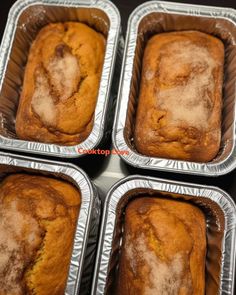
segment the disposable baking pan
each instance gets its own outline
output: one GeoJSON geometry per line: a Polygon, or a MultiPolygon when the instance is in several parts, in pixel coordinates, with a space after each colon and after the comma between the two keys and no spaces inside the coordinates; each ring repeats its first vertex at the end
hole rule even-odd
{"type": "Polygon", "coordinates": [[[0,153],[0,178],[4,178],[8,174],[23,172],[50,176],[60,179],[64,179],[76,186],[80,190],[81,196],[81,204],[74,241],[65,294],[67,295],[88,294],[91,281],[94,264],[96,247],[97,243],[98,229],[100,217],[100,201],[96,189],[87,176],[82,170],[71,164],[43,160],[3,153],[0,153]]]}
{"type": "MultiPolygon", "coordinates": [[[[62,157],[78,157],[82,156],[78,151],[79,149],[88,150],[95,148],[101,141],[107,133],[108,116],[117,93],[117,82],[112,83],[113,74],[116,62],[121,64],[121,47],[117,45],[122,39],[120,25],[120,16],[118,11],[114,4],[108,0],[18,0],[12,7],[9,13],[7,24],[4,33],[0,50],[0,147],[6,149],[62,157]],[[64,21],[79,21],[87,24],[106,36],[107,43],[103,68],[98,97],[95,111],[93,128],[87,139],[81,143],[75,146],[65,146],[28,141],[21,140],[17,139],[15,128],[15,119],[18,106],[20,93],[23,81],[24,71],[31,43],[35,38],[40,29],[48,23],[64,21]]],[[[115,69],[120,69],[117,65],[115,69]]]]}
{"type": "Polygon", "coordinates": [[[231,171],[236,167],[235,128],[235,98],[236,68],[235,64],[236,52],[236,12],[234,9],[185,4],[157,1],[151,1],[143,4],[135,9],[129,18],[125,48],[115,120],[113,131],[113,143],[116,149],[121,150],[125,150],[129,152],[129,156],[120,154],[120,157],[129,164],[136,167],[155,170],[160,170],[210,176],[216,176],[225,174],[231,171]],[[137,152],[133,143],[133,135],[142,64],[142,60],[144,49],[148,39],[155,34],[171,31],[180,31],[183,30],[198,30],[215,36],[219,38],[224,42],[225,52],[222,122],[221,130],[222,134],[220,150],[215,159],[207,163],[201,163],[153,157],[142,155],[137,152]]]}
{"type": "Polygon", "coordinates": [[[144,197],[156,197],[180,199],[200,207],[205,216],[207,224],[207,247],[206,270],[206,295],[226,294],[234,295],[234,289],[235,262],[236,240],[236,207],[233,201],[229,195],[217,187],[203,186],[192,184],[142,176],[130,176],[119,181],[111,188],[106,198],[105,203],[99,243],[94,276],[92,290],[92,295],[110,294],[114,294],[116,272],[119,266],[119,260],[120,248],[122,243],[123,219],[125,208],[129,201],[141,196],[144,197]]]}

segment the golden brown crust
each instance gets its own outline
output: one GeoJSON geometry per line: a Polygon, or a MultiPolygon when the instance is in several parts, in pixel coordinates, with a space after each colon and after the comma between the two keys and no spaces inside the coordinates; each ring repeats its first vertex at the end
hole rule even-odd
{"type": "Polygon", "coordinates": [[[93,124],[93,119],[97,98],[104,59],[106,42],[103,36],[86,25],[81,23],[71,22],[50,24],[42,29],[37,36],[31,47],[25,71],[23,86],[16,119],[16,131],[17,135],[20,139],[37,141],[48,143],[56,143],[64,145],[74,145],[79,143],[86,139],[92,130],[93,124]]]}
{"type": "Polygon", "coordinates": [[[81,200],[79,191],[69,183],[47,177],[22,174],[14,174],[5,178],[0,187],[0,264],[0,295],[63,295],[65,290],[69,267],[77,219],[81,200]]]}
{"type": "Polygon", "coordinates": [[[207,162],[213,159],[218,153],[221,139],[221,122],[222,92],[224,57],[224,45],[220,40],[212,36],[196,31],[183,31],[179,32],[164,33],[156,35],[149,40],[144,53],[141,85],[137,113],[134,137],[136,149],[142,154],[152,156],[201,162],[207,162]]]}
{"type": "Polygon", "coordinates": [[[205,294],[205,267],[206,245],[206,225],[204,214],[195,206],[184,202],[159,198],[142,197],[133,201],[128,205],[125,214],[125,220],[123,241],[120,260],[117,285],[117,295],[161,295],[165,294],[188,295],[201,295],[205,294]]]}

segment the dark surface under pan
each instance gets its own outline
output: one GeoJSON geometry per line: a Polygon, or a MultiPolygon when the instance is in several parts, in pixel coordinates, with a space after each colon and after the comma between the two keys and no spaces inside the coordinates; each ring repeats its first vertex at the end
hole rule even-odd
{"type": "MultiPolygon", "coordinates": [[[[200,184],[218,186],[230,194],[236,202],[236,170],[224,176],[216,177],[206,177],[187,175],[183,175],[174,173],[158,172],[134,168],[126,164],[120,159],[118,155],[105,156],[103,155],[88,155],[80,159],[68,159],[66,160],[77,165],[81,168],[85,170],[94,182],[102,192],[102,196],[105,197],[105,195],[113,183],[126,176],[134,174],[148,175],[168,179],[191,182],[200,184]]],[[[120,11],[121,15],[123,34],[125,36],[128,18],[130,14],[134,9],[136,7],[146,1],[136,0],[132,0],[128,1],[124,0],[112,0],[117,6],[120,11]]],[[[14,0],[0,1],[0,38],[1,40],[6,23],[8,13],[10,8],[15,1],[14,0]]],[[[195,1],[189,0],[187,1],[175,1],[177,2],[219,6],[230,7],[236,9],[236,2],[233,0],[225,0],[227,1],[216,0],[213,2],[209,0],[205,0],[195,1]]],[[[112,149],[111,142],[111,135],[108,141],[100,148],[105,149],[112,149]]],[[[57,159],[61,162],[66,159],[57,159]]]]}
{"type": "MultiPolygon", "coordinates": [[[[167,179],[189,182],[206,185],[216,186],[226,191],[236,202],[236,170],[224,176],[214,177],[205,177],[164,172],[152,171],[135,168],[127,165],[120,159],[118,155],[112,155],[108,156],[100,155],[89,155],[79,159],[67,159],[59,158],[58,161],[67,161],[76,165],[83,169],[89,176],[99,189],[101,197],[104,200],[106,193],[112,185],[120,179],[126,176],[136,174],[151,176],[167,179]]],[[[112,0],[117,6],[120,11],[121,15],[123,34],[125,37],[128,17],[135,7],[143,3],[145,1],[137,0],[112,0]]],[[[189,0],[187,1],[177,1],[175,2],[189,3],[203,5],[209,5],[229,7],[236,9],[236,0],[217,0],[213,1],[209,0],[202,0],[196,1],[189,0]]],[[[8,13],[10,8],[15,1],[13,0],[0,1],[0,40],[1,40],[6,23],[8,13]]],[[[111,134],[105,145],[98,147],[101,149],[112,149],[111,142],[111,134]]],[[[43,158],[49,158],[48,156],[43,158]]]]}
{"type": "MultiPolygon", "coordinates": [[[[111,185],[120,179],[128,175],[137,174],[154,176],[169,179],[198,183],[200,184],[217,186],[229,193],[236,202],[236,171],[234,171],[229,174],[215,178],[216,177],[205,177],[177,174],[175,173],[157,172],[134,168],[126,164],[120,159],[118,155],[105,156],[103,155],[88,155],[80,159],[68,159],[66,160],[77,165],[85,170],[102,192],[103,197],[111,186],[111,185]]],[[[136,7],[146,1],[136,0],[131,0],[127,2],[126,0],[112,0],[117,6],[120,11],[121,15],[123,34],[125,36],[128,18],[130,14],[134,9],[136,7]]],[[[10,8],[15,1],[14,0],[0,1],[0,38],[1,40],[6,23],[8,13],[10,8]]],[[[205,0],[195,1],[189,0],[187,1],[178,1],[176,2],[189,3],[229,7],[236,9],[236,2],[233,0],[228,0],[224,1],[216,0],[213,2],[209,0],[205,0]]],[[[111,142],[111,135],[108,141],[100,148],[105,149],[112,149],[111,142]]],[[[66,159],[57,159],[61,162],[66,159]]]]}

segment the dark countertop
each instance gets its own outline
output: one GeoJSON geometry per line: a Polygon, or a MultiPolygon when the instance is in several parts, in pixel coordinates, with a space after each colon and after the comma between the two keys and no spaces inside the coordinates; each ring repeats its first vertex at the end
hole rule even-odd
{"type": "MultiPolygon", "coordinates": [[[[95,182],[98,186],[99,184],[107,188],[101,189],[105,192],[115,180],[109,181],[109,177],[108,175],[110,172],[109,167],[115,167],[119,166],[119,173],[117,175],[116,179],[118,181],[119,175],[140,174],[150,175],[170,179],[210,185],[217,186],[225,190],[236,200],[236,170],[225,176],[211,178],[213,177],[203,177],[160,172],[152,172],[133,168],[128,166],[119,160],[117,155],[117,159],[110,159],[99,156],[91,156],[90,158],[86,157],[81,159],[68,160],[73,163],[77,164],[85,170],[95,182]],[[100,174],[101,174],[105,171],[106,176],[104,176],[98,180],[100,174]]],[[[123,33],[126,29],[128,16],[136,6],[144,2],[140,0],[115,0],[113,1],[117,6],[121,13],[123,33]]],[[[0,39],[1,39],[7,19],[8,12],[11,6],[15,2],[14,0],[0,1],[0,11],[1,15],[0,20],[0,39]]],[[[236,0],[228,0],[224,1],[216,0],[214,2],[214,6],[220,6],[236,8],[236,0]]],[[[202,0],[196,1],[177,1],[183,3],[187,2],[205,5],[211,5],[214,1],[208,0],[202,0]]],[[[109,143],[106,144],[109,148],[109,143]]]]}
{"type": "MultiPolygon", "coordinates": [[[[138,0],[115,0],[111,1],[114,2],[118,8],[121,14],[122,24],[124,31],[126,30],[126,26],[128,18],[130,14],[134,9],[136,7],[141,4],[145,2],[146,1],[138,0]]],[[[210,5],[228,7],[235,8],[236,10],[236,1],[234,0],[213,0],[215,1],[209,0],[194,0],[196,1],[188,0],[184,1],[180,0],[177,0],[172,2],[185,3],[190,3],[202,5],[210,5]]],[[[0,1],[0,36],[1,39],[3,33],[7,18],[7,15],[10,8],[16,1],[14,0],[3,0],[5,1],[0,1]]],[[[166,0],[169,2],[171,1],[166,0]]]]}

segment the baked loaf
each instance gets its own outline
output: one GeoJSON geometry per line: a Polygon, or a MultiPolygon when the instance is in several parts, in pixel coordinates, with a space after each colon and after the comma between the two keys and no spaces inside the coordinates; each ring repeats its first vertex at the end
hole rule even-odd
{"type": "Polygon", "coordinates": [[[70,184],[63,181],[41,176],[35,176],[23,174],[15,174],[5,178],[1,184],[0,195],[0,295],[64,295],[72,251],[75,229],[81,201],[79,191],[70,184]]]}
{"type": "Polygon", "coordinates": [[[20,139],[65,145],[75,145],[85,140],[91,132],[93,125],[93,120],[98,93],[104,58],[106,42],[104,36],[84,24],[73,22],[66,22],[64,23],[56,23],[47,25],[40,31],[31,47],[25,71],[23,86],[16,119],[16,131],[17,135],[20,139]]]}
{"type": "Polygon", "coordinates": [[[224,45],[220,40],[210,35],[196,31],[181,31],[179,32],[162,33],[154,36],[148,42],[144,53],[140,92],[138,104],[134,137],[135,146],[138,152],[145,155],[164,158],[176,159],[199,162],[207,162],[212,160],[217,154],[219,150],[221,138],[221,120],[222,98],[223,71],[224,61],[224,45]]]}
{"type": "Polygon", "coordinates": [[[128,206],[126,210],[123,241],[119,268],[117,290],[117,295],[180,295],[205,295],[205,267],[206,245],[206,224],[204,216],[200,209],[190,204],[179,201],[157,198],[151,198],[147,197],[134,200],[128,206]]]}

